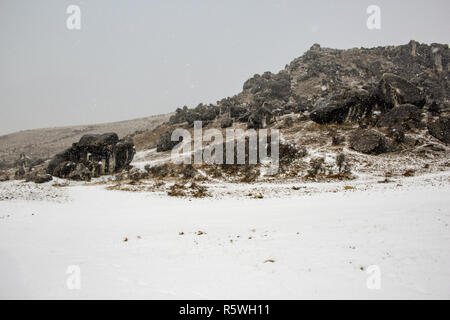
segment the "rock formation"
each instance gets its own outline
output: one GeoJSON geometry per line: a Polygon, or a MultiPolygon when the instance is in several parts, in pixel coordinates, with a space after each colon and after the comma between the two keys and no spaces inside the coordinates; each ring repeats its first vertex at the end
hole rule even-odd
{"type": "Polygon", "coordinates": [[[82,136],[78,143],[74,143],[72,147],[53,157],[47,167],[47,173],[62,178],[69,178],[75,180],[90,180],[91,177],[97,177],[101,175],[113,173],[119,171],[128,165],[132,160],[135,153],[134,142],[129,138],[119,140],[117,134],[113,133],[107,133],[103,134],[92,134],[82,136]]]}

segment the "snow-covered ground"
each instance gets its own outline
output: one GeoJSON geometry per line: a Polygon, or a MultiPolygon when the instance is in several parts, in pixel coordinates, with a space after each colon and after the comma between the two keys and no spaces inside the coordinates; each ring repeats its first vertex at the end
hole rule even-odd
{"type": "Polygon", "coordinates": [[[50,183],[39,186],[32,198],[24,185],[13,182],[1,184],[4,195],[8,189],[12,196],[0,200],[0,298],[70,298],[222,299],[367,298],[371,299],[412,298],[450,298],[450,193],[449,172],[443,172],[432,177],[412,178],[396,185],[380,184],[365,190],[359,187],[345,191],[343,186],[353,182],[342,183],[325,192],[291,193],[258,199],[239,197],[194,199],[166,197],[163,193],[108,191],[104,185],[79,185],[53,188],[50,183]],[[69,289],[67,283],[75,279],[78,273],[66,274],[69,266],[79,267],[81,289],[69,289]],[[367,280],[376,276],[371,265],[380,271],[380,290],[367,288],[367,280]],[[26,195],[14,197],[12,190],[19,190],[26,195]]]}

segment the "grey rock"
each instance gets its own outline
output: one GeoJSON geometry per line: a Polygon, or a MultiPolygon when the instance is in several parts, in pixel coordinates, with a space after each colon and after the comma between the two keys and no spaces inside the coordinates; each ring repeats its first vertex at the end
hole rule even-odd
{"type": "Polygon", "coordinates": [[[388,73],[384,73],[380,81],[379,86],[379,94],[380,98],[383,102],[386,109],[390,109],[396,106],[404,104],[412,104],[418,107],[423,107],[426,101],[424,96],[420,89],[405,79],[396,75],[388,73]]]}
{"type": "Polygon", "coordinates": [[[171,132],[167,132],[163,134],[162,134],[159,139],[157,143],[157,152],[161,152],[168,151],[172,150],[178,143],[182,141],[182,136],[179,141],[172,141],[171,138],[172,133],[171,132]]]}
{"type": "Polygon", "coordinates": [[[400,128],[406,130],[414,128],[422,128],[426,125],[421,121],[422,113],[420,109],[414,105],[407,104],[395,107],[386,113],[382,115],[377,125],[380,127],[385,127],[400,128]]]}
{"type": "Polygon", "coordinates": [[[367,154],[380,154],[388,151],[388,143],[384,135],[374,130],[370,129],[358,129],[354,134],[350,136],[349,141],[351,148],[359,152],[367,154]]]}
{"type": "MultiPolygon", "coordinates": [[[[121,170],[131,163],[135,153],[135,149],[134,144],[131,138],[125,138],[120,141],[116,133],[106,133],[104,134],[91,134],[82,136],[78,143],[74,143],[72,147],[54,156],[49,163],[47,167],[47,173],[58,177],[65,178],[69,177],[70,173],[75,169],[77,164],[82,163],[87,169],[91,171],[91,176],[97,176],[100,174],[110,174],[121,170]]],[[[74,178],[79,179],[75,173],[74,178]]],[[[84,174],[82,180],[86,179],[84,174]]]]}
{"type": "Polygon", "coordinates": [[[221,120],[221,128],[227,128],[232,126],[233,124],[233,120],[230,118],[226,118],[221,120]]]}
{"type": "Polygon", "coordinates": [[[437,139],[447,144],[450,144],[450,117],[439,117],[438,119],[430,121],[427,126],[430,134],[437,139]]]}
{"type": "Polygon", "coordinates": [[[82,163],[78,163],[75,168],[69,175],[69,179],[77,181],[90,181],[92,176],[92,174],[90,170],[83,164],[82,163]]]}
{"type": "Polygon", "coordinates": [[[44,172],[40,171],[35,171],[37,172],[31,172],[25,175],[25,180],[28,182],[33,182],[39,184],[48,182],[52,180],[53,178],[52,176],[44,172]]]}

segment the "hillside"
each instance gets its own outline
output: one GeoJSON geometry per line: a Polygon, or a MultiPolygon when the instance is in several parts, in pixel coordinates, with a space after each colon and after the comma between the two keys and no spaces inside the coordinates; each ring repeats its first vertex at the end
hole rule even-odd
{"type": "Polygon", "coordinates": [[[62,150],[71,146],[73,142],[77,141],[85,134],[94,134],[108,132],[115,132],[121,137],[128,135],[135,134],[136,132],[150,130],[167,120],[170,114],[165,115],[159,115],[131,120],[117,122],[98,124],[61,127],[38,129],[22,131],[6,135],[0,136],[0,161],[7,164],[16,161],[22,152],[33,158],[42,158],[46,159],[51,157],[62,150]]]}

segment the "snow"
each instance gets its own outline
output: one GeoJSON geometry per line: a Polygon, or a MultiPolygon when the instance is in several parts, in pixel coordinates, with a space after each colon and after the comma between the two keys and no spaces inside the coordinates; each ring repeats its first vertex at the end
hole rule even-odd
{"type": "MultiPolygon", "coordinates": [[[[379,184],[372,188],[342,191],[347,182],[339,186],[339,192],[288,193],[262,199],[238,197],[194,199],[166,197],[163,193],[108,191],[104,185],[74,185],[56,188],[49,183],[37,187],[43,198],[17,197],[0,201],[0,298],[51,299],[133,298],[144,299],[297,299],[301,298],[446,299],[450,299],[450,191],[449,174],[445,172],[430,177],[406,179],[401,185],[379,184]],[[70,275],[66,274],[67,267],[75,265],[81,269],[81,289],[71,291],[66,283],[70,275]],[[367,288],[368,268],[373,265],[379,266],[381,273],[381,289],[375,290],[367,288]],[[57,189],[58,201],[47,190],[57,189]]],[[[25,188],[13,183],[6,183],[4,189],[25,188]]]]}

